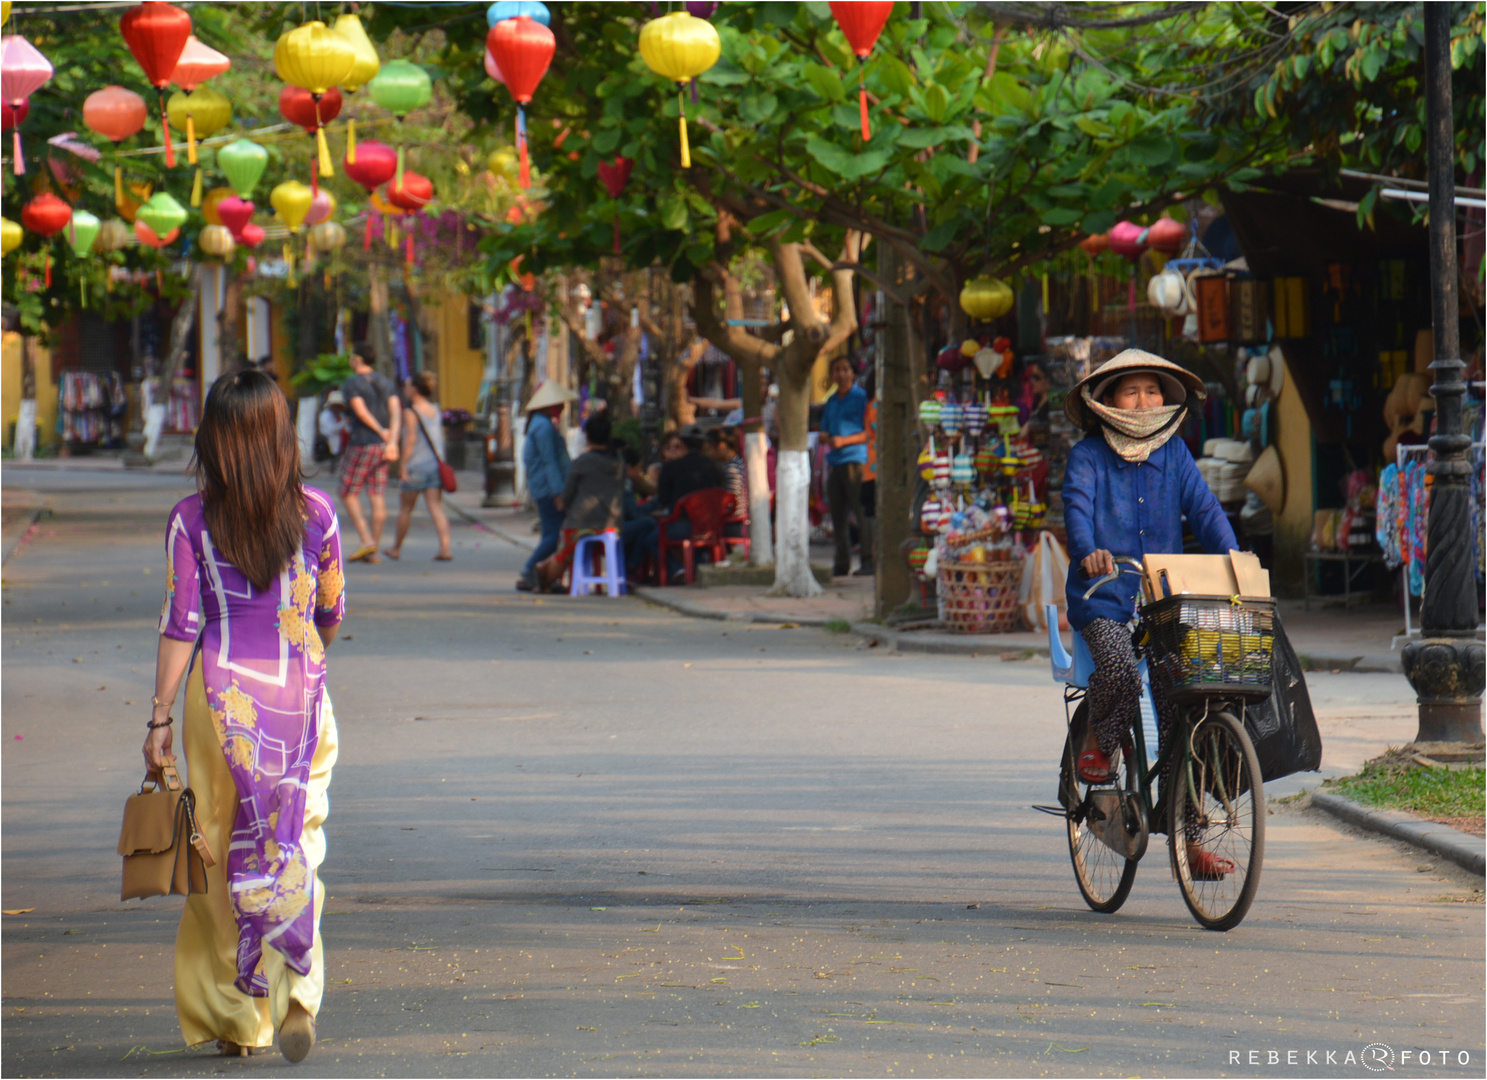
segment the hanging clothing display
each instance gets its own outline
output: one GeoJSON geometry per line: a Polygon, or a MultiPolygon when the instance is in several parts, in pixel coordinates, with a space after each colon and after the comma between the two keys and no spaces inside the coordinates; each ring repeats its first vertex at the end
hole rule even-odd
{"type": "Polygon", "coordinates": [[[77,445],[108,445],[123,439],[128,400],[123,381],[118,374],[112,372],[101,374],[83,371],[64,371],[61,376],[60,399],[61,408],[58,423],[59,433],[65,442],[77,445]]]}

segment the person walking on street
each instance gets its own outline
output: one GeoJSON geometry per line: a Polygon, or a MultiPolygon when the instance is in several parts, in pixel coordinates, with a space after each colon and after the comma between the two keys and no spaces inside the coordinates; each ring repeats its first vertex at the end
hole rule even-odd
{"type": "Polygon", "coordinates": [[[372,353],[367,343],[357,343],[349,358],[354,375],[343,384],[342,394],[350,411],[351,431],[340,474],[340,496],[347,513],[357,531],[360,543],[348,561],[380,562],[377,552],[386,520],[385,492],[389,463],[398,459],[401,430],[401,407],[395,387],[389,379],[374,370],[366,358],[372,353]],[[365,488],[370,506],[370,527],[362,509],[359,495],[365,488]]]}
{"type": "MultiPolygon", "coordinates": [[[[851,517],[856,514],[861,524],[861,486],[864,467],[868,458],[866,423],[867,394],[855,381],[855,371],[849,358],[842,356],[833,361],[830,370],[836,389],[823,406],[820,430],[830,449],[826,459],[828,468],[827,489],[835,542],[834,577],[851,573],[851,517]]],[[[869,541],[866,562],[871,563],[871,546],[869,541]]]]}
{"type": "Polygon", "coordinates": [[[325,857],[329,785],[338,747],[335,717],[325,686],[325,654],[345,613],[344,577],[337,517],[328,495],[302,484],[298,438],[287,401],[274,381],[249,369],[222,377],[210,388],[195,441],[194,471],[199,492],[176,503],[166,523],[166,594],[160,621],[153,711],[142,753],[153,774],[174,761],[172,710],[183,680],[187,683],[182,738],[199,829],[217,861],[206,869],[207,889],[187,896],[174,949],[174,991],[180,1029],[188,1046],[215,1040],[223,1055],[238,1056],[271,1046],[277,1029],[281,1051],[291,1063],[303,1060],[313,1046],[326,975],[319,926],[324,896],[317,869],[325,857]]]}
{"type": "Polygon", "coordinates": [[[429,372],[413,374],[404,384],[408,403],[400,459],[400,505],[393,546],[383,552],[394,560],[400,559],[403,544],[408,532],[419,494],[423,494],[439,540],[439,552],[434,556],[435,562],[452,560],[449,521],[442,505],[443,490],[439,466],[444,458],[444,441],[439,408],[434,399],[434,378],[429,372]]]}
{"type": "Polygon", "coordinates": [[[567,402],[577,400],[577,395],[552,380],[545,380],[537,386],[526,407],[527,419],[523,458],[527,487],[538,508],[541,538],[522,570],[516,585],[518,590],[531,591],[538,589],[536,566],[557,551],[563,522],[563,491],[570,463],[568,452],[556,424],[567,402]]]}

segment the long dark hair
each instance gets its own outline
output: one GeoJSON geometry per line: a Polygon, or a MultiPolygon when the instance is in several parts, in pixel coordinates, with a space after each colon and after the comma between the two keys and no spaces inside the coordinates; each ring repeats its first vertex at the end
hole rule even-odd
{"type": "Polygon", "coordinates": [[[306,516],[298,439],[287,401],[277,384],[263,373],[249,370],[222,376],[210,388],[196,436],[192,465],[203,500],[204,513],[213,544],[254,586],[266,591],[302,546],[306,516]]]}

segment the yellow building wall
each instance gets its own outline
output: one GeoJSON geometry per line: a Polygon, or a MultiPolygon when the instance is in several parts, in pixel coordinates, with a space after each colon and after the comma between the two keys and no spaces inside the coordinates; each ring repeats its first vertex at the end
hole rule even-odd
{"type": "MultiPolygon", "coordinates": [[[[22,395],[22,336],[16,332],[5,332],[0,350],[0,426],[8,450],[11,427],[18,417],[22,395]]],[[[39,438],[42,445],[50,445],[56,441],[56,426],[58,410],[58,388],[51,376],[49,351],[32,341],[31,355],[35,370],[37,406],[37,420],[40,430],[39,438]]]]}
{"type": "Polygon", "coordinates": [[[485,368],[484,350],[468,348],[468,310],[469,298],[462,294],[445,293],[439,299],[439,320],[436,375],[438,383],[437,392],[441,409],[462,408],[474,413],[485,368]]]}
{"type": "Polygon", "coordinates": [[[1309,417],[1299,394],[1288,362],[1285,382],[1276,404],[1276,447],[1283,465],[1286,489],[1285,503],[1275,519],[1273,585],[1278,595],[1297,594],[1304,579],[1304,555],[1314,527],[1313,433],[1309,417]]]}

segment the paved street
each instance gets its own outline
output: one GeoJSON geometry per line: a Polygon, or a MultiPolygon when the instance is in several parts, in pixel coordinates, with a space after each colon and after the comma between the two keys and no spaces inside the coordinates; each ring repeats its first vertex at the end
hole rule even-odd
{"type": "MultiPolygon", "coordinates": [[[[633,600],[530,598],[510,588],[524,551],[456,519],[456,562],[433,564],[434,536],[421,512],[402,562],[348,568],[349,614],[329,661],[343,748],[331,790],[325,933],[328,986],[310,1075],[1100,1075],[1360,1075],[1357,1055],[1373,1041],[1413,1055],[1396,1067],[1403,1075],[1483,1075],[1484,952],[1481,880],[1396,843],[1367,838],[1294,803],[1273,807],[1260,896],[1244,925],[1224,936],[1197,929],[1155,848],[1119,915],[1094,915],[1078,898],[1059,821],[1028,809],[1052,798],[1064,714],[1044,661],[886,654],[824,631],[689,620],[633,600]]],[[[5,491],[34,491],[53,508],[3,568],[3,1071],[8,1075],[259,1075],[292,1071],[277,1054],[232,1063],[181,1046],[172,1003],[171,952],[180,900],[119,903],[115,845],[121,803],[141,775],[139,751],[153,679],[165,511],[187,489],[179,477],[4,468],[5,491]]],[[[1317,710],[1348,760],[1413,734],[1409,687],[1397,675],[1314,675],[1317,710]]]]}

